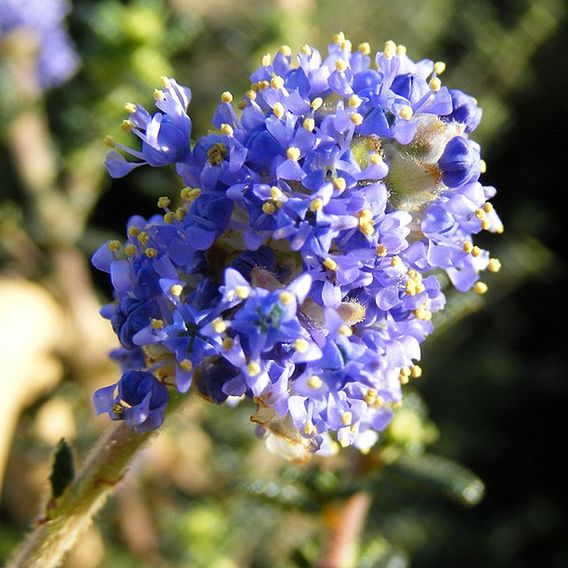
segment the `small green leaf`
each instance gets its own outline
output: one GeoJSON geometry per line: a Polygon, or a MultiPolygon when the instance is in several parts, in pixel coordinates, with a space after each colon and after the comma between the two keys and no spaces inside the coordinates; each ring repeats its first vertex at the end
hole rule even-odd
{"type": "Polygon", "coordinates": [[[385,468],[387,475],[421,490],[425,490],[439,493],[467,506],[473,506],[480,502],[484,494],[485,488],[484,484],[476,475],[466,468],[448,459],[432,455],[426,454],[418,457],[404,456],[385,468]]]}
{"type": "Polygon", "coordinates": [[[71,448],[63,437],[59,442],[56,448],[53,461],[52,470],[49,478],[51,486],[53,499],[61,496],[66,488],[72,481],[74,477],[74,462],[71,448]]]}

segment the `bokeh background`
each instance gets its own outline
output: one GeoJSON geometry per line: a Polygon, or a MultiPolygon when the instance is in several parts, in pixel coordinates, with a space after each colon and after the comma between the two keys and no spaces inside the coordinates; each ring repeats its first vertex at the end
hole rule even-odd
{"type": "Polygon", "coordinates": [[[489,279],[489,292],[483,296],[449,294],[449,307],[438,322],[439,330],[424,346],[423,374],[376,451],[366,461],[364,478],[352,478],[352,453],[298,467],[270,454],[255,437],[249,419],[251,407],[217,408],[195,399],[140,455],[115,495],[67,559],[66,568],[158,567],[233,568],[304,567],[316,565],[339,499],[363,488],[374,495],[356,566],[364,567],[564,567],[568,565],[566,473],[563,468],[568,394],[565,354],[565,183],[568,75],[568,11],[562,0],[400,0],[133,0],[75,0],[65,21],[81,61],[75,75],[63,85],[41,92],[27,76],[33,72],[28,34],[0,38],[0,562],[5,561],[47,498],[54,445],[64,436],[80,461],[107,423],[94,417],[89,398],[97,387],[115,382],[118,371],[105,357],[114,344],[109,325],[98,316],[99,305],[111,298],[108,281],[89,266],[89,256],[107,238],[119,238],[130,214],[153,214],[157,197],[179,192],[169,171],[142,169],[112,184],[103,169],[105,134],[127,141],[120,128],[125,101],[150,104],[161,75],[172,75],[194,91],[190,109],[195,133],[205,133],[221,91],[243,92],[261,56],[287,43],[295,51],[306,42],[323,49],[340,29],[356,44],[367,40],[376,51],[389,39],[405,44],[412,59],[427,57],[447,62],[444,83],[476,96],[485,113],[476,135],[488,166],[484,182],[500,189],[494,203],[505,222],[506,232],[483,241],[503,262],[503,270],[489,279]],[[389,465],[383,464],[389,455],[400,458],[389,465]],[[479,477],[487,487],[482,500],[479,477]]]}

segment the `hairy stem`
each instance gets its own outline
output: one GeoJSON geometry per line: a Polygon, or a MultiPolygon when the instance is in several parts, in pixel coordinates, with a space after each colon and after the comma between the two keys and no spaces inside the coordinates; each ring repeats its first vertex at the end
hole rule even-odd
{"type": "Polygon", "coordinates": [[[90,525],[94,516],[100,509],[124,475],[132,459],[152,434],[152,432],[136,433],[123,422],[103,434],[75,478],[65,490],[61,497],[48,503],[45,517],[39,520],[36,528],[14,553],[6,568],[51,568],[59,566],[66,552],[71,548],[82,531],[90,525]]]}

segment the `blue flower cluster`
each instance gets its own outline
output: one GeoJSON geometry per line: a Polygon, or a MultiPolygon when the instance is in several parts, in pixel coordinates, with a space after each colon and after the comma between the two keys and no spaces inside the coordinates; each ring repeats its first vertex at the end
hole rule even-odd
{"type": "Polygon", "coordinates": [[[441,85],[443,62],[409,60],[404,47],[389,41],[372,61],[367,42],[354,49],[341,32],[334,37],[326,57],[306,44],[296,56],[284,45],[273,58],[267,53],[242,100],[235,106],[232,93],[224,92],[213,119],[215,130],[191,144],[190,90],[168,77],[155,93],[157,113],[129,103],[124,126],[143,141],[139,151],[113,142],[106,163],[112,177],[122,177],[138,166],[173,166],[185,186],[174,206],[165,196],[157,204],[164,212],[147,220],[135,216],[129,222],[126,242],[110,241],[94,254],[93,264],[110,274],[116,297],[102,312],[110,320],[123,347],[117,352],[125,373],[119,382],[95,394],[96,409],[140,429],[155,428],[162,421],[169,386],[183,393],[191,388],[216,404],[247,396],[259,406],[253,419],[272,447],[299,459],[309,452],[331,453],[340,445],[369,450],[392,417],[392,408],[401,402],[401,385],[420,375],[420,345],[432,330],[431,314],[443,308],[445,300],[437,275],[444,271],[458,290],[487,291],[479,276],[480,270],[498,271],[500,263],[473,243],[473,235],[483,230],[500,232],[503,227],[489,200],[496,192],[477,181],[484,167],[479,146],[468,138],[482,116],[474,98],[441,85]]]}
{"type": "Polygon", "coordinates": [[[79,59],[73,47],[70,39],[62,23],[69,10],[69,6],[66,0],[0,0],[0,41],[9,34],[16,32],[30,33],[31,40],[37,42],[37,61],[36,70],[39,83],[42,88],[46,88],[59,85],[66,81],[75,71],[78,65],[79,59]]]}

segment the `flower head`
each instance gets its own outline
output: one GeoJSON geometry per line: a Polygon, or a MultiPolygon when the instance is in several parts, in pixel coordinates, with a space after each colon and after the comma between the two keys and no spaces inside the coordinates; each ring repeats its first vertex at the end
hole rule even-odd
{"type": "MultiPolygon", "coordinates": [[[[305,45],[294,61],[289,49],[280,50],[274,59],[266,57],[251,78],[251,87],[236,108],[233,95],[225,91],[212,121],[218,132],[205,135],[190,148],[189,90],[168,78],[156,98],[159,112],[152,116],[140,107],[130,106],[132,131],[144,142],[141,151],[118,147],[141,161],[130,162],[113,150],[106,163],[115,178],[144,163],[156,167],[173,163],[185,186],[175,208],[167,197],[158,202],[164,213],[146,220],[134,216],[129,224],[127,241],[105,243],[93,257],[94,264],[111,274],[116,300],[104,309],[123,347],[120,358],[129,369],[156,378],[143,383],[146,394],[171,384],[184,393],[191,387],[207,399],[220,404],[230,397],[249,397],[259,406],[253,420],[265,431],[270,448],[284,448],[276,439],[283,431],[295,459],[313,452],[328,453],[338,446],[353,445],[367,451],[392,417],[392,407],[401,401],[401,387],[419,374],[420,345],[433,330],[432,314],[444,308],[445,299],[437,275],[444,270],[458,290],[480,289],[479,272],[498,263],[472,242],[479,230],[502,231],[500,220],[489,201],[495,190],[478,182],[482,169],[479,146],[468,138],[481,116],[473,98],[441,85],[442,63],[414,62],[391,41],[374,57],[378,70],[372,68],[367,44],[353,53],[350,43],[330,45],[327,56],[305,45]]],[[[97,399],[98,410],[136,422],[146,411],[111,413],[117,396],[104,389],[97,399]]],[[[145,395],[131,407],[144,408],[145,395]]]]}

